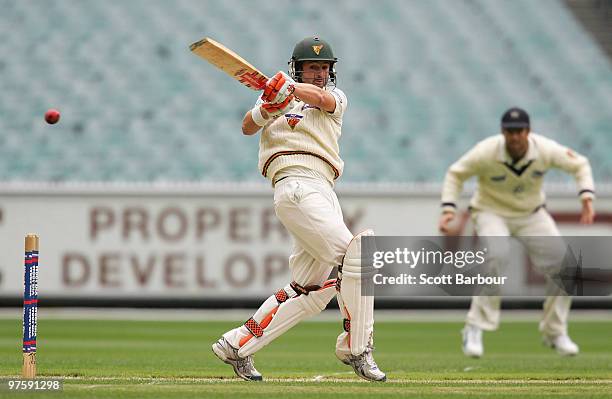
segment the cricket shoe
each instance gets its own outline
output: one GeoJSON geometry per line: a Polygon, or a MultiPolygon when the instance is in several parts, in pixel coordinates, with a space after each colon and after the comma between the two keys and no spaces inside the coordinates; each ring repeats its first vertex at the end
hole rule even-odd
{"type": "Polygon", "coordinates": [[[262,381],[262,376],[255,368],[252,356],[242,357],[238,356],[238,350],[234,348],[222,337],[217,342],[212,345],[212,351],[222,361],[232,366],[237,376],[248,381],[262,381]]]}
{"type": "Polygon", "coordinates": [[[576,356],[579,352],[579,348],[577,344],[575,344],[567,334],[563,334],[555,337],[543,336],[544,344],[556,350],[559,355],[564,356],[576,356]]]}
{"type": "Polygon", "coordinates": [[[470,357],[479,358],[483,355],[484,351],[482,340],[482,330],[474,325],[467,324],[462,331],[462,348],[465,355],[470,357]]]}
{"type": "Polygon", "coordinates": [[[386,375],[378,367],[375,361],[374,361],[372,353],[374,348],[368,344],[365,351],[359,355],[349,355],[340,359],[345,364],[350,365],[358,376],[369,381],[382,382],[386,381],[386,375]]]}

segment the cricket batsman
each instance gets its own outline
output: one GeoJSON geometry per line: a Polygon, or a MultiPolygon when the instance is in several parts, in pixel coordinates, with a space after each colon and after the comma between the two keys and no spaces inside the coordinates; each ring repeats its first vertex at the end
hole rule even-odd
{"type": "MultiPolygon", "coordinates": [[[[501,135],[492,136],[479,142],[447,170],[442,191],[442,214],[439,221],[439,230],[445,234],[455,234],[451,225],[456,216],[456,202],[462,190],[463,182],[472,176],[477,176],[478,184],[470,203],[471,215],[477,234],[482,237],[500,236],[537,237],[560,236],[559,230],[545,207],[545,195],[542,189],[543,176],[549,168],[559,168],[575,177],[582,206],[580,221],[584,224],[592,224],[595,216],[593,205],[594,186],[590,164],[587,158],[552,140],[530,132],[530,119],[527,112],[519,108],[511,108],[504,113],[501,120],[501,135]]],[[[556,350],[561,355],[577,355],[580,348],[570,339],[567,329],[571,298],[555,289],[549,278],[549,295],[544,302],[543,313],[539,328],[545,343],[556,350]]],[[[500,316],[500,296],[473,296],[463,332],[463,351],[466,356],[479,357],[483,356],[482,331],[492,331],[498,328],[500,316]]],[[[535,241],[526,240],[527,251],[534,266],[548,276],[560,270],[559,250],[555,256],[543,256],[535,241]]],[[[490,263],[502,263],[507,255],[502,253],[490,259],[490,263]]]]}
{"type": "Polygon", "coordinates": [[[343,318],[343,330],[336,341],[336,356],[344,363],[351,366],[357,375],[369,381],[385,381],[386,377],[373,359],[373,297],[361,295],[361,275],[371,272],[369,265],[361,265],[361,247],[362,237],[375,234],[370,229],[354,236],[345,225],[340,205],[333,189],[335,180],[342,175],[343,162],[339,154],[339,140],[341,133],[343,115],[347,107],[347,97],[336,85],[335,57],[329,43],[317,37],[309,37],[296,44],[289,65],[289,74],[279,72],[269,79],[263,92],[252,109],[245,113],[242,128],[244,135],[253,135],[263,128],[259,145],[259,171],[271,182],[274,189],[274,207],[277,216],[292,236],[294,241],[293,251],[289,259],[292,281],[271,295],[245,323],[227,332],[211,347],[219,359],[231,365],[238,376],[246,380],[262,380],[262,375],[254,368],[253,355],[302,320],[315,315],[325,309],[330,300],[336,295],[343,318]],[[327,280],[334,267],[338,267],[338,279],[327,280]]]}

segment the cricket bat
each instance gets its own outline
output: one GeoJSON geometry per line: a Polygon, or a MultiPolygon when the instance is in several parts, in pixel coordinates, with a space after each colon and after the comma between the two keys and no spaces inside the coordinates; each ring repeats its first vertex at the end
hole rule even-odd
{"type": "Polygon", "coordinates": [[[269,78],[240,56],[228,48],[210,38],[207,37],[190,45],[190,50],[195,54],[203,58],[235,79],[244,85],[254,90],[262,90],[269,78]]]}

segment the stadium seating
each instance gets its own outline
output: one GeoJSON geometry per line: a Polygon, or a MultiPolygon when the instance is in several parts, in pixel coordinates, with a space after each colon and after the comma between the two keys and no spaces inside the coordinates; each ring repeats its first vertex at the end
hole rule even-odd
{"type": "Polygon", "coordinates": [[[532,113],[533,129],[590,156],[596,179],[612,182],[612,161],[607,150],[612,146],[612,68],[607,58],[558,0],[529,1],[445,0],[421,1],[388,0],[376,3],[365,0],[288,2],[209,1],[111,0],[13,1],[0,1],[0,52],[5,55],[0,61],[0,181],[262,181],[257,170],[257,138],[241,136],[240,121],[257,96],[188,52],[188,44],[208,35],[228,45],[268,74],[285,67],[294,43],[315,32],[330,40],[338,57],[338,84],[350,97],[341,146],[346,165],[344,180],[351,182],[435,182],[441,180],[448,165],[478,140],[498,131],[499,116],[510,106],[520,105],[532,113]],[[41,115],[52,106],[63,112],[59,125],[47,126],[41,115]]]}

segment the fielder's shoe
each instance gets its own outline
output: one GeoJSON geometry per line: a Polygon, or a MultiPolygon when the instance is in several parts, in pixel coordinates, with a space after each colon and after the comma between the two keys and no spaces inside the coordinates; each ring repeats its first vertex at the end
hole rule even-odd
{"type": "Polygon", "coordinates": [[[462,346],[463,352],[466,356],[477,358],[480,358],[483,354],[484,350],[482,340],[482,330],[474,325],[467,324],[462,331],[463,342],[462,346]]]}
{"type": "Polygon", "coordinates": [[[366,350],[361,355],[350,355],[343,359],[339,359],[344,363],[353,367],[356,374],[362,378],[371,381],[382,382],[386,381],[386,376],[378,367],[372,356],[373,348],[372,346],[367,346],[366,350]]]}
{"type": "Polygon", "coordinates": [[[564,356],[574,356],[579,353],[579,349],[578,345],[573,342],[568,335],[565,334],[554,337],[544,336],[543,337],[544,344],[550,347],[555,349],[559,355],[564,356]]]}
{"type": "Polygon", "coordinates": [[[255,368],[252,356],[242,357],[238,356],[238,350],[234,348],[222,337],[216,343],[212,345],[212,351],[222,361],[232,366],[237,376],[248,381],[262,381],[262,376],[255,368]]]}

